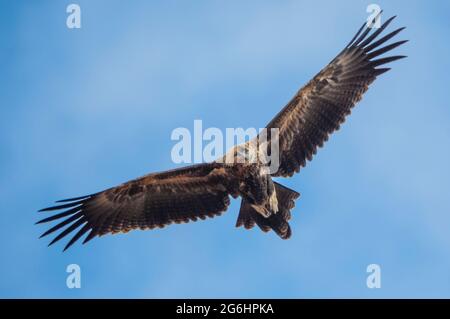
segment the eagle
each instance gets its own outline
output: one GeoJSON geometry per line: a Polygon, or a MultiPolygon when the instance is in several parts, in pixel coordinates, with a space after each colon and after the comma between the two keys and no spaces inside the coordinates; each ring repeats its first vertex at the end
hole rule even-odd
{"type": "Polygon", "coordinates": [[[306,165],[329,138],[330,134],[337,130],[377,77],[391,69],[384,64],[407,57],[402,55],[381,56],[408,41],[406,40],[385,44],[405,28],[399,28],[385,35],[381,35],[396,16],[390,18],[376,29],[375,24],[381,12],[372,20],[364,23],[345,48],[327,65],[304,86],[270,122],[265,128],[277,130],[278,166],[277,171],[267,172],[267,167],[260,161],[238,161],[255,147],[254,139],[231,149],[228,153],[236,161],[222,161],[223,157],[214,161],[146,175],[111,188],[89,195],[56,201],[57,205],[39,210],[55,214],[36,222],[38,224],[58,221],[58,223],[43,233],[41,238],[60,230],[59,234],[50,242],[49,246],[68,235],[73,234],[65,246],[64,251],[87,233],[83,245],[99,235],[125,233],[131,230],[162,228],[173,223],[185,223],[219,216],[226,211],[232,198],[242,197],[236,226],[250,229],[257,225],[264,233],[273,230],[282,240],[292,237],[289,222],[296,200],[301,194],[274,181],[273,177],[290,177],[306,165]]]}

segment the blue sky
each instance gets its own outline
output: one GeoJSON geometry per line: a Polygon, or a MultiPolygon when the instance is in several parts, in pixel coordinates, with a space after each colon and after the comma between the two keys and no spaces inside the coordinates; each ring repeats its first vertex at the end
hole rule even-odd
{"type": "Polygon", "coordinates": [[[91,193],[153,171],[172,168],[170,134],[175,127],[192,128],[194,119],[202,119],[205,127],[263,127],[305,82],[323,67],[343,48],[366,18],[366,1],[197,1],[80,1],[83,28],[71,31],[65,26],[67,1],[1,1],[0,9],[0,178],[1,226],[0,297],[157,297],[372,297],[450,297],[450,111],[448,101],[448,78],[450,50],[448,13],[450,9],[448,1],[377,1],[387,15],[399,14],[392,27],[408,26],[399,38],[411,40],[396,52],[410,56],[396,64],[374,84],[345,124],[300,174],[281,182],[302,193],[293,214],[293,237],[286,242],[271,234],[234,228],[240,202],[234,201],[225,216],[187,225],[176,225],[157,231],[135,231],[124,235],[106,236],[62,253],[62,244],[47,248],[48,239],[37,240],[45,228],[33,224],[41,217],[36,211],[58,199],[91,193]],[[82,289],[67,289],[65,267],[73,262],[81,265],[82,289]],[[381,289],[366,288],[367,264],[381,265],[381,289]]]}

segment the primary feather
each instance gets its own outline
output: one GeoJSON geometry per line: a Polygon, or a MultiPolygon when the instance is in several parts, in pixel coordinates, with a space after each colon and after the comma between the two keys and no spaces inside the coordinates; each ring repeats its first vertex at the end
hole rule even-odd
{"type": "Polygon", "coordinates": [[[291,176],[307,163],[330,136],[329,135],[338,129],[353,108],[376,78],[390,69],[380,66],[405,57],[401,55],[379,58],[379,56],[397,47],[407,41],[400,41],[381,47],[385,43],[405,28],[400,28],[388,34],[377,41],[374,41],[392,21],[396,17],[391,17],[381,27],[370,34],[371,29],[365,23],[342,52],[338,55],[297,93],[275,118],[268,124],[266,128],[279,128],[279,141],[280,165],[279,170],[272,176],[291,176]]]}

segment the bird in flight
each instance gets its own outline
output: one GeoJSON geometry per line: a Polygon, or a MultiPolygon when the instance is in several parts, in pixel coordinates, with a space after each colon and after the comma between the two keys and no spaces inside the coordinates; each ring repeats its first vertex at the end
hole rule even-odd
{"type": "Polygon", "coordinates": [[[406,42],[406,40],[385,44],[405,28],[400,28],[385,35],[380,36],[396,16],[389,18],[378,28],[373,27],[378,16],[369,23],[364,23],[350,42],[330,63],[308,82],[268,124],[266,129],[277,129],[277,136],[279,164],[277,171],[268,173],[261,161],[238,161],[242,149],[248,150],[255,145],[251,141],[235,147],[230,151],[235,160],[231,163],[220,160],[147,175],[90,195],[62,200],[55,206],[39,210],[43,212],[61,211],[37,222],[38,224],[56,221],[60,221],[41,235],[43,237],[64,228],[48,245],[53,244],[69,234],[74,234],[66,245],[64,251],[87,233],[83,244],[98,236],[110,233],[124,233],[134,229],[147,229],[160,228],[173,223],[184,223],[221,215],[229,206],[231,197],[241,197],[241,205],[236,225],[250,229],[256,225],[265,232],[272,230],[284,240],[291,236],[290,220],[295,201],[300,194],[272,180],[273,177],[290,177],[306,164],[334,131],[338,130],[355,104],[359,102],[371,83],[379,76],[389,70],[384,64],[406,57],[399,55],[379,57],[406,42]]]}

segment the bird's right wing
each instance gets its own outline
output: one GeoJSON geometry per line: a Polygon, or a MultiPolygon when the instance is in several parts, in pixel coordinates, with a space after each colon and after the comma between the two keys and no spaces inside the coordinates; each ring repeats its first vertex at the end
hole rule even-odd
{"type": "Polygon", "coordinates": [[[380,28],[372,30],[365,23],[343,51],[294,96],[294,97],[267,126],[267,128],[279,128],[279,169],[273,176],[290,176],[299,171],[312,157],[328,138],[330,134],[339,128],[353,107],[362,97],[372,82],[380,75],[389,70],[389,68],[379,67],[387,63],[403,58],[405,56],[391,56],[379,58],[383,54],[406,42],[400,41],[381,47],[385,43],[399,33],[403,28],[398,29],[377,40],[376,39],[395,17],[391,17],[380,28]]]}
{"type": "Polygon", "coordinates": [[[95,237],[108,233],[128,232],[133,229],[151,229],[157,227],[161,228],[172,223],[183,223],[220,215],[226,210],[230,202],[229,195],[236,196],[233,187],[232,182],[223,167],[215,163],[202,164],[155,174],[151,174],[92,195],[59,201],[59,205],[40,210],[44,212],[59,210],[66,210],[41,220],[37,223],[44,223],[64,219],[56,225],[45,232],[41,237],[45,236],[67,226],[69,226],[51,241],[50,245],[79,228],[78,232],[69,241],[64,250],[68,248],[86,233],[90,231],[83,243],[85,243],[95,237]]]}

